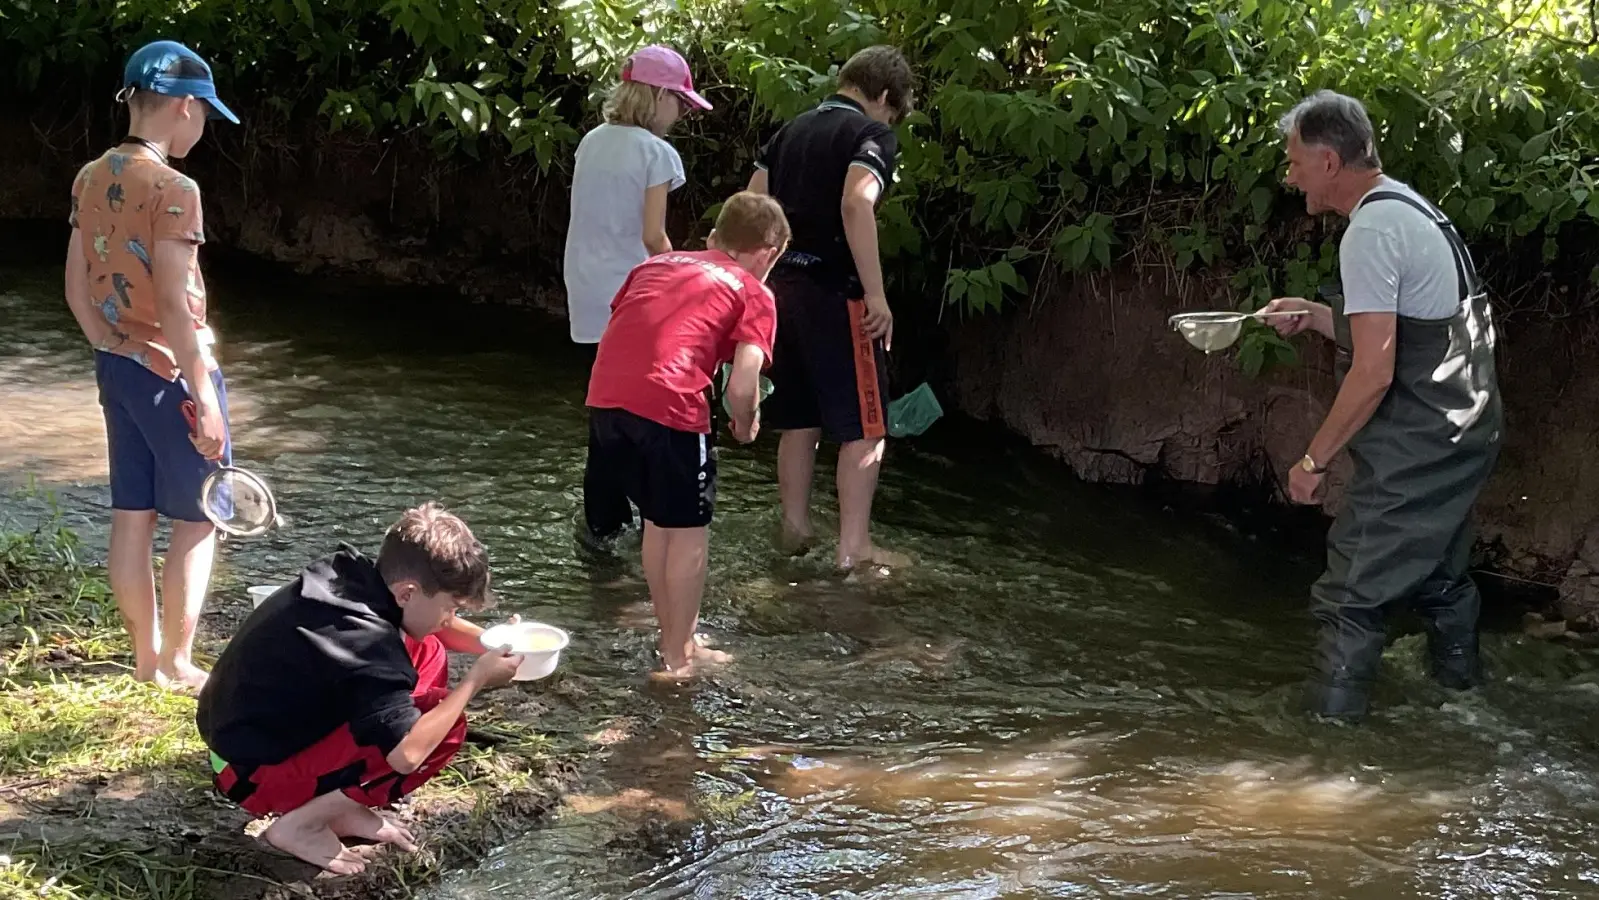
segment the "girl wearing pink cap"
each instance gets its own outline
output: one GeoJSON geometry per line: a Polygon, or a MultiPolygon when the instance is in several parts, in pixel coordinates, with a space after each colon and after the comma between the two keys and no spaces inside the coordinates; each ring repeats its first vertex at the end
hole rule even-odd
{"type": "Polygon", "coordinates": [[[631,270],[649,257],[673,249],[665,227],[668,194],[686,181],[681,158],[663,136],[687,110],[713,108],[694,88],[685,58],[668,47],[653,45],[637,51],[625,62],[620,80],[604,105],[604,123],[587,133],[577,147],[570,207],[570,219],[563,265],[572,341],[595,346],[608,323],[611,303],[631,270]]]}

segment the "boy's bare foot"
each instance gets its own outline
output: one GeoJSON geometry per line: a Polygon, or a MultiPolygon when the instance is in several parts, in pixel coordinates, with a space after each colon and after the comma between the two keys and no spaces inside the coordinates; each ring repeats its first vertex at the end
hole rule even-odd
{"type": "Polygon", "coordinates": [[[841,570],[851,570],[863,567],[901,568],[912,565],[910,557],[904,554],[874,546],[863,553],[848,553],[841,547],[836,557],[836,567],[841,570]]]}
{"type": "Polygon", "coordinates": [[[166,680],[165,686],[175,689],[197,692],[203,688],[208,678],[208,673],[186,661],[174,661],[160,663],[157,670],[157,676],[166,680]]]}
{"type": "Polygon", "coordinates": [[[780,552],[790,555],[801,555],[809,551],[814,543],[814,537],[809,527],[797,527],[785,519],[780,522],[777,540],[777,545],[780,552]]]}
{"type": "Polygon", "coordinates": [[[165,688],[169,686],[169,679],[160,670],[154,662],[147,664],[136,665],[133,676],[136,681],[153,684],[158,687],[165,688]]]}
{"type": "Polygon", "coordinates": [[[353,875],[363,871],[367,863],[360,855],[345,847],[324,818],[306,812],[324,798],[318,798],[307,805],[280,818],[261,834],[261,840],[274,848],[320,868],[333,875],[353,875]]]}
{"type": "Polygon", "coordinates": [[[696,672],[692,662],[686,662],[680,666],[665,665],[661,668],[653,671],[648,676],[651,681],[666,683],[680,683],[689,681],[695,676],[696,672]]]}
{"type": "Polygon", "coordinates": [[[334,817],[329,824],[334,833],[341,838],[359,838],[385,844],[393,844],[407,852],[415,852],[418,848],[413,834],[403,826],[387,819],[369,807],[357,804],[357,808],[346,810],[334,817]]]}
{"type": "Polygon", "coordinates": [[[711,646],[707,637],[702,634],[695,634],[686,647],[686,655],[692,660],[692,664],[696,665],[700,664],[717,665],[724,664],[732,661],[732,656],[724,651],[715,649],[711,646]]]}

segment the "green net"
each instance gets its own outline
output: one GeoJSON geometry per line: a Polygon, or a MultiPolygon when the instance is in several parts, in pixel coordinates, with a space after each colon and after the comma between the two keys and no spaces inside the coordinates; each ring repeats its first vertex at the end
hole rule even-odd
{"type": "MultiPolygon", "coordinates": [[[[732,370],[731,363],[724,363],[721,367],[720,390],[724,411],[731,417],[733,413],[727,393],[727,386],[732,370]]],[[[764,374],[759,381],[759,401],[763,402],[773,391],[774,387],[771,381],[764,374]]]]}
{"type": "Polygon", "coordinates": [[[930,386],[924,382],[912,391],[889,403],[887,414],[889,434],[895,438],[920,435],[943,415],[943,410],[930,386]]]}

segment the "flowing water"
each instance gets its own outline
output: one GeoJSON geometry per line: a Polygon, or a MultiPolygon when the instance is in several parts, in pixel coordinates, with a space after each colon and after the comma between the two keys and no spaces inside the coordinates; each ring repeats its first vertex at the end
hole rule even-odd
{"type": "MultiPolygon", "coordinates": [[[[562,625],[575,635],[558,676],[517,690],[557,745],[587,754],[589,779],[550,821],[430,890],[432,900],[492,898],[1125,897],[1599,897],[1599,783],[1595,779],[1599,670],[1593,657],[1505,632],[1485,638],[1497,682],[1477,696],[1447,697],[1426,683],[1414,635],[1390,648],[1376,716],[1362,728],[1314,726],[1295,714],[1296,687],[1311,645],[1304,597],[1316,563],[1202,518],[1152,507],[1133,492],[1080,486],[1028,450],[953,438],[957,425],[893,449],[877,504],[880,539],[920,562],[887,578],[844,581],[828,573],[829,550],[789,560],[771,550],[775,498],[772,441],[721,448],[722,482],[705,606],[706,628],[736,660],[713,677],[679,688],[648,683],[652,638],[647,592],[636,563],[588,560],[572,541],[584,452],[583,365],[556,328],[531,315],[471,307],[452,296],[406,296],[223,271],[210,277],[233,402],[238,461],[271,479],[289,524],[282,532],[225,546],[214,607],[241,607],[244,585],[283,578],[344,539],[369,549],[404,505],[437,497],[462,513],[492,550],[504,610],[562,625]]],[[[0,268],[0,378],[5,382],[0,479],[49,485],[67,518],[98,543],[105,470],[90,358],[61,303],[55,266],[0,268]]],[[[25,514],[39,504],[36,494],[4,501],[25,514]]]]}

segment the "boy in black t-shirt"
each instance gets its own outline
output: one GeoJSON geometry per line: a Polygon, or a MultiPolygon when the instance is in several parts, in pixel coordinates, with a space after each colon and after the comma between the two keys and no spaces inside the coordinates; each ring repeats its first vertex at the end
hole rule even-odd
{"type": "Polygon", "coordinates": [[[199,697],[196,724],[211,753],[216,789],[254,816],[281,815],[260,837],[270,845],[339,875],[362,871],[365,861],[344,847],[341,838],[361,838],[415,850],[411,834],[373,811],[408,794],[441,770],[463,743],[466,727],[464,708],[477,691],[502,685],[513,677],[521,657],[482,647],[480,628],[455,616],[458,608],[481,610],[490,600],[486,551],[460,519],[432,503],[406,512],[388,532],[375,563],[345,544],[331,556],[312,563],[253,612],[224,650],[199,697]],[[482,654],[457,688],[446,688],[449,650],[482,654]]]}
{"type": "Polygon", "coordinates": [[[892,316],[885,297],[874,209],[893,178],[897,144],[893,126],[912,110],[912,71],[903,56],[892,47],[874,46],[858,52],[841,68],[837,94],[788,123],[762,149],[748,189],[773,195],[782,205],[794,232],[790,248],[768,278],[777,300],[778,327],[770,378],[775,389],[762,411],[766,426],[783,432],[779,449],[779,477],[785,539],[795,547],[811,540],[810,491],[818,442],[823,438],[841,444],[837,469],[841,531],[835,562],[841,569],[870,564],[903,565],[904,558],[875,547],[870,537],[870,512],[886,438],[886,352],[892,339],[892,316]]]}

